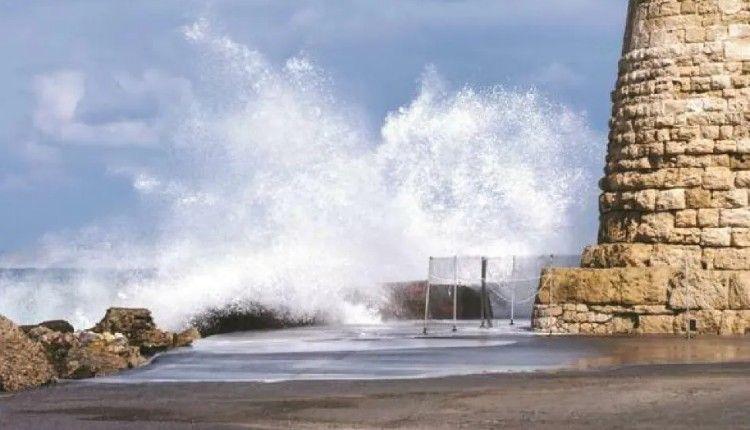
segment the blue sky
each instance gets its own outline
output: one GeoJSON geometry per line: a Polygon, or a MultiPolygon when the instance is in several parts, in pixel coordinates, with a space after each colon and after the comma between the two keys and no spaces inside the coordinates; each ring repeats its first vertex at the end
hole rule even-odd
{"type": "MultiPolygon", "coordinates": [[[[375,134],[387,113],[411,101],[417,90],[417,81],[427,65],[434,65],[447,80],[457,85],[484,86],[499,84],[512,88],[535,87],[552,99],[586,113],[592,127],[605,136],[610,107],[609,97],[615,78],[627,4],[626,0],[372,1],[273,1],[155,2],[151,1],[112,2],[108,1],[0,1],[0,83],[0,253],[31,247],[46,233],[79,229],[103,219],[132,218],[148,219],[149,206],[140,200],[122,167],[131,164],[157,163],[165,157],[166,130],[172,111],[202,74],[210,73],[183,37],[180,28],[202,17],[236,41],[258,50],[273,62],[283,63],[289,57],[304,53],[330,75],[338,98],[357,107],[375,134]]],[[[582,242],[594,242],[595,227],[588,227],[582,242]]],[[[595,225],[596,213],[580,222],[595,225]]]]}

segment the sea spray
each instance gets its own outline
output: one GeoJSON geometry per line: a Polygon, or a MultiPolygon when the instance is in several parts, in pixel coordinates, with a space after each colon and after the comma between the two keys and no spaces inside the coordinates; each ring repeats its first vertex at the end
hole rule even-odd
{"type": "Polygon", "coordinates": [[[594,202],[590,167],[597,138],[581,115],[532,91],[512,91],[498,87],[453,89],[428,65],[413,101],[387,115],[379,134],[371,132],[353,108],[335,96],[335,84],[306,56],[293,57],[277,68],[260,53],[213,31],[205,20],[184,28],[185,39],[194,45],[203,75],[171,128],[164,164],[129,167],[134,189],[149,203],[155,223],[148,236],[129,236],[127,226],[116,235],[103,224],[86,229],[85,239],[64,233],[47,243],[34,265],[76,267],[76,276],[28,283],[0,276],[0,312],[22,322],[63,317],[80,327],[92,324],[108,305],[149,306],[161,326],[176,327],[205,310],[247,303],[281,313],[295,320],[374,321],[384,295],[378,286],[385,281],[425,278],[427,256],[475,253],[498,255],[513,253],[545,253],[567,249],[573,240],[566,230],[584,202],[594,202]],[[112,274],[133,269],[148,269],[115,280],[112,274]],[[116,268],[115,272],[93,271],[93,267],[116,268]]]}

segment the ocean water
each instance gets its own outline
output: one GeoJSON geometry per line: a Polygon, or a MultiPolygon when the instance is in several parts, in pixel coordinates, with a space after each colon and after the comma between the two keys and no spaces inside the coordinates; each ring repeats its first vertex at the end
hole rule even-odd
{"type": "Polygon", "coordinates": [[[528,320],[521,320],[511,327],[507,320],[497,319],[492,329],[479,328],[479,321],[460,321],[456,332],[451,331],[451,322],[430,322],[428,336],[422,335],[422,321],[406,321],[372,325],[337,325],[238,333],[213,336],[197,341],[192,347],[179,349],[157,356],[150,365],[111,376],[80,382],[87,383],[249,382],[269,382],[311,380],[359,380],[424,378],[474,374],[580,370],[592,370],[635,365],[658,364],[725,363],[750,360],[750,338],[703,336],[689,340],[675,336],[611,337],[582,337],[554,336],[530,332],[528,320]]]}
{"type": "Polygon", "coordinates": [[[493,329],[479,329],[479,321],[461,321],[457,332],[452,332],[450,324],[431,322],[429,336],[423,336],[421,323],[413,321],[373,325],[355,325],[312,327],[219,335],[200,340],[194,346],[160,355],[148,366],[111,377],[97,378],[95,382],[116,382],[121,383],[199,381],[262,381],[352,379],[382,379],[435,377],[459,374],[530,371],[559,368],[570,365],[585,354],[571,346],[547,351],[543,354],[535,353],[535,335],[528,330],[528,320],[511,327],[507,321],[499,320],[493,329]]]}

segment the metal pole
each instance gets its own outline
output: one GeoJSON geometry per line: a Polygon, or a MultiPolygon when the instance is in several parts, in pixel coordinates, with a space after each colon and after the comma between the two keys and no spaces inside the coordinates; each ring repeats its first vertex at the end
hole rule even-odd
{"type": "Polygon", "coordinates": [[[513,279],[515,273],[516,265],[516,257],[514,254],[512,257],[512,267],[510,279],[511,289],[511,302],[510,321],[510,325],[514,325],[514,314],[515,294],[516,284],[513,279]]]}
{"type": "Polygon", "coordinates": [[[484,289],[485,287],[483,282],[481,283],[480,294],[480,315],[481,321],[480,328],[484,328],[485,326],[485,310],[484,293],[484,289]]]}
{"type": "Polygon", "coordinates": [[[432,272],[433,258],[434,257],[430,257],[428,265],[428,278],[427,282],[425,299],[424,318],[423,335],[427,335],[428,331],[427,327],[428,319],[429,306],[430,292],[430,286],[431,282],[430,277],[432,272]]]}
{"type": "MultiPolygon", "coordinates": [[[[552,307],[554,295],[553,293],[554,283],[550,283],[549,296],[549,300],[550,308],[552,307]]],[[[550,258],[549,262],[548,267],[552,267],[554,260],[554,254],[550,254],[550,258]]],[[[552,324],[550,324],[549,331],[549,335],[550,337],[553,333],[553,328],[552,324]]]]}
{"type": "MultiPolygon", "coordinates": [[[[479,316],[482,320],[482,324],[479,324],[479,328],[484,328],[485,313],[484,312],[484,276],[480,276],[479,301],[479,316]]],[[[484,267],[484,257],[482,257],[482,260],[480,272],[484,267]]]]}
{"type": "Polygon", "coordinates": [[[482,257],[481,262],[481,292],[482,314],[482,322],[480,327],[484,328],[486,323],[488,328],[492,327],[492,323],[490,319],[489,300],[486,287],[487,257],[482,257]]]}
{"type": "Polygon", "coordinates": [[[488,319],[487,323],[489,328],[493,327],[493,322],[494,316],[493,311],[491,305],[489,294],[486,284],[488,264],[488,260],[485,256],[484,261],[482,275],[483,284],[485,285],[485,292],[486,314],[488,319]]]}
{"type": "Polygon", "coordinates": [[[453,270],[453,311],[453,326],[452,331],[455,332],[457,331],[457,255],[454,255],[453,270]]]}
{"type": "Polygon", "coordinates": [[[686,329],[687,339],[690,340],[691,338],[691,329],[690,306],[690,283],[688,277],[688,262],[686,258],[684,261],[684,279],[686,291],[685,293],[686,309],[685,315],[686,321],[686,329]]]}

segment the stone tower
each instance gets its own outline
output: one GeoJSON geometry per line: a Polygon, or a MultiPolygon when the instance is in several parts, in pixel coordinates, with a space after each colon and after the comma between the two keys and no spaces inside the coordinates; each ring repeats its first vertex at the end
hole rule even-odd
{"type": "Polygon", "coordinates": [[[743,334],[750,329],[750,106],[750,0],[631,0],[612,110],[605,174],[601,182],[599,243],[584,250],[580,268],[552,269],[544,271],[533,315],[533,327],[538,330],[568,333],[681,333],[688,327],[702,333],[743,334]]]}

